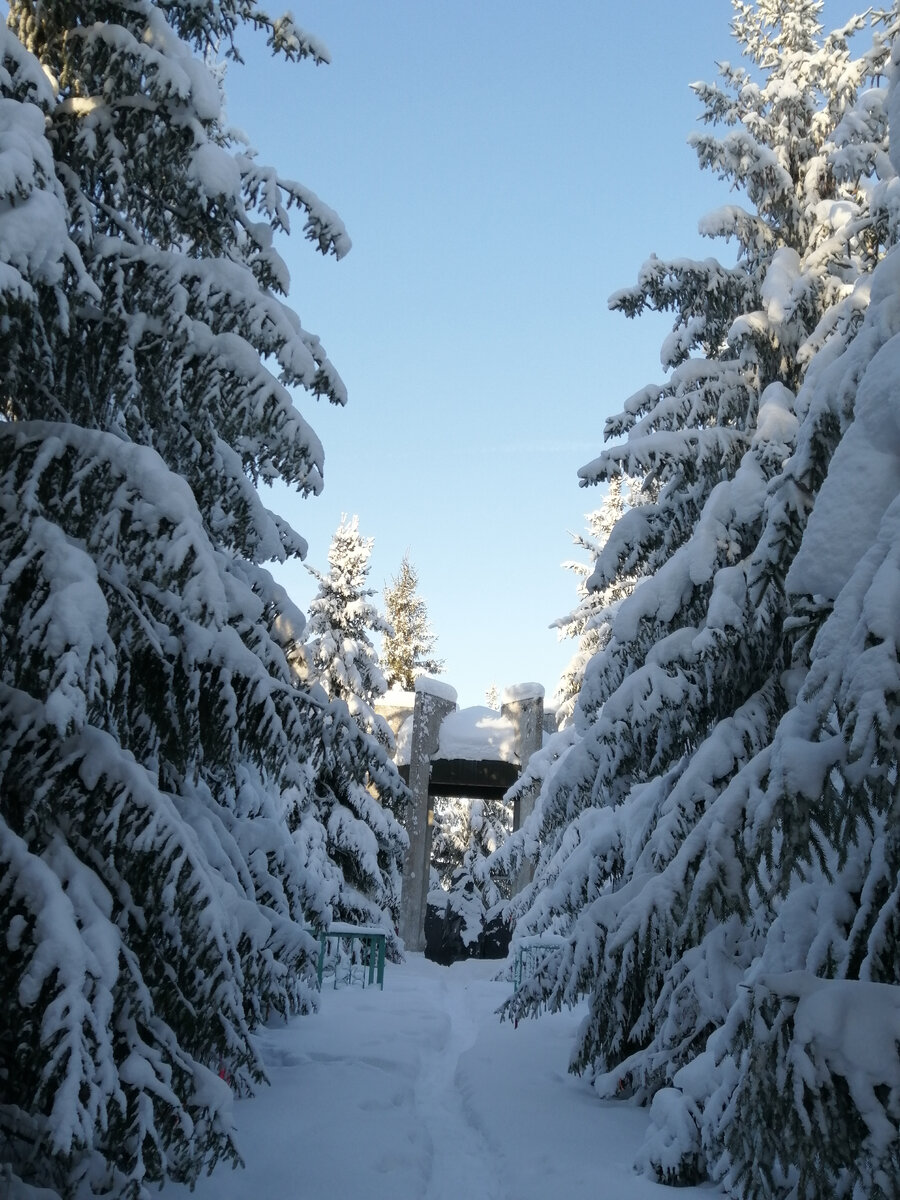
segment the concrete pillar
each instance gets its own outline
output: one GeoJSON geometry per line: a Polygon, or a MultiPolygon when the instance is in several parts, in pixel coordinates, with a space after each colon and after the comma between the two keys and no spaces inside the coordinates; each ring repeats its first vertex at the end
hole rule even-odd
{"type": "MultiPolygon", "coordinates": [[[[543,710],[544,688],[539,683],[526,683],[504,690],[501,700],[501,714],[513,725],[515,749],[520,766],[523,772],[529,759],[543,744],[544,716],[543,710]]],[[[518,830],[533,810],[536,795],[535,788],[529,788],[514,802],[513,829],[518,830]]],[[[531,863],[526,863],[522,868],[514,884],[514,891],[519,892],[530,880],[533,874],[531,863]]]]}
{"type": "Polygon", "coordinates": [[[424,923],[428,889],[433,813],[429,801],[431,758],[438,749],[440,724],[448,713],[456,709],[456,692],[451,686],[421,676],[416,682],[413,730],[409,764],[410,805],[407,814],[406,827],[410,843],[405,862],[400,909],[400,934],[408,951],[424,951],[424,923]]]}
{"type": "MultiPolygon", "coordinates": [[[[501,715],[513,725],[515,751],[520,767],[524,771],[529,758],[541,747],[543,738],[543,706],[544,690],[541,684],[527,683],[504,690],[501,701],[501,715]]],[[[518,829],[533,809],[534,795],[530,794],[516,801],[514,816],[514,829],[518,829]]]]}

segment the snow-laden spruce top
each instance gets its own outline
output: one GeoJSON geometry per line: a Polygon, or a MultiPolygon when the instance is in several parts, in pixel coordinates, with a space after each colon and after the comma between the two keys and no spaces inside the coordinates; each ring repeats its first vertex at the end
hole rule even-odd
{"type": "Polygon", "coordinates": [[[483,706],[475,706],[447,714],[441,725],[439,735],[439,746],[434,758],[453,759],[502,761],[518,763],[515,745],[515,730],[513,724],[494,710],[483,706]]]}

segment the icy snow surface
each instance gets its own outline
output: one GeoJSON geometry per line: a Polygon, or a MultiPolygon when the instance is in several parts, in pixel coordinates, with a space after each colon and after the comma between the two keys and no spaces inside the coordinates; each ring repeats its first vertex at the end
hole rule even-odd
{"type": "MultiPolygon", "coordinates": [[[[196,1200],[305,1200],[309,1197],[364,1197],[368,1200],[556,1200],[713,1200],[722,1193],[713,1187],[668,1189],[634,1173],[632,1163],[648,1123],[647,1111],[597,1099],[584,1082],[567,1074],[567,1061],[582,1012],[563,1013],[513,1025],[499,1022],[494,1011],[509,993],[510,983],[491,981],[499,963],[471,961],[444,968],[412,953],[405,964],[386,966],[384,988],[324,988],[320,1013],[260,1032],[258,1043],[272,1084],[254,1099],[234,1102],[238,1144],[247,1166],[242,1172],[222,1167],[196,1187],[196,1200]]],[[[189,1189],[171,1184],[162,1190],[163,1200],[188,1200],[189,1189]]]]}

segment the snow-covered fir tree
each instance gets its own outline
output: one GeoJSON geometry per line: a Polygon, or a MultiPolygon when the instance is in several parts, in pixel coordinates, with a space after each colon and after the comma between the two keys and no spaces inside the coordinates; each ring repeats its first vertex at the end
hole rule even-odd
{"type": "MultiPolygon", "coordinates": [[[[794,642],[790,685],[795,696],[772,738],[719,793],[658,883],[680,915],[705,902],[716,912],[733,909],[729,941],[750,947],[738,962],[729,962],[720,939],[709,928],[673,991],[690,996],[691,973],[710,983],[726,964],[739,983],[720,996],[709,1042],[654,1099],[655,1129],[644,1152],[647,1165],[662,1177],[680,1178],[703,1164],[732,1194],[754,1200],[776,1196],[889,1198],[900,1190],[900,1001],[897,818],[900,727],[896,700],[900,683],[897,538],[900,515],[900,441],[897,437],[897,338],[900,333],[900,262],[894,249],[871,278],[871,303],[858,336],[842,354],[814,361],[798,398],[809,403],[794,459],[803,463],[814,451],[817,426],[827,412],[843,431],[785,582],[794,642]]],[[[900,198],[896,179],[880,197],[895,210],[900,198]]]]}
{"type": "Polygon", "coordinates": [[[448,891],[453,874],[459,867],[469,844],[471,834],[469,823],[471,800],[464,797],[437,797],[434,803],[434,819],[431,848],[432,884],[448,891]]]}
{"type": "Polygon", "coordinates": [[[499,909],[509,897],[509,882],[502,874],[492,874],[490,867],[497,853],[508,837],[512,826],[512,808],[506,801],[488,798],[444,797],[436,799],[432,860],[432,884],[428,898],[429,906],[444,915],[444,920],[468,954],[478,954],[485,928],[500,915],[499,909]]]}
{"type": "Polygon", "coordinates": [[[473,799],[469,813],[469,844],[463,856],[460,868],[464,875],[471,878],[482,907],[483,921],[487,923],[496,911],[498,906],[509,898],[509,884],[506,879],[492,874],[491,867],[494,857],[511,834],[513,813],[512,806],[506,799],[487,799],[473,799]]]}
{"type": "Polygon", "coordinates": [[[260,29],[286,58],[325,61],[325,51],[287,18],[272,19],[252,1],[38,5],[13,0],[0,39],[0,189],[2,396],[0,469],[0,923],[3,932],[0,1139],[8,1186],[46,1188],[59,1194],[143,1197],[166,1176],[189,1182],[222,1155],[236,1160],[229,1087],[246,1094],[264,1077],[249,1031],[269,1014],[297,1012],[315,1003],[315,946],[304,927],[330,922],[342,880],[326,849],[314,783],[328,743],[358,736],[295,684],[304,619],[260,563],[305,551],[303,539],[263,504],[255,484],[278,477],[305,493],[321,488],[322,447],[294,404],[295,386],[342,404],[345,393],[321,346],[286,305],[287,271],[272,242],[296,212],[318,250],[340,257],[350,245],[341,223],[312,193],[264,166],[223,122],[221,76],[209,57],[260,29]]]}
{"type": "MultiPolygon", "coordinates": [[[[606,586],[590,591],[587,584],[605,544],[627,510],[650,502],[650,497],[641,493],[637,481],[613,476],[602,506],[587,515],[587,531],[572,537],[575,544],[589,553],[589,561],[569,560],[562,565],[576,574],[578,603],[570,613],[554,622],[562,637],[578,637],[578,647],[563,672],[555,690],[557,728],[529,760],[521,776],[505,798],[510,804],[527,795],[534,795],[538,806],[544,803],[543,783],[553,763],[570,755],[582,736],[573,719],[587,666],[610,639],[613,618],[622,600],[634,587],[634,576],[626,572],[612,578],[606,586]]],[[[508,895],[527,860],[534,861],[540,849],[544,862],[554,861],[568,830],[567,822],[558,820],[546,822],[532,819],[511,839],[503,839],[482,870],[500,882],[508,895]]],[[[529,910],[532,892],[528,888],[516,895],[508,915],[520,915],[529,910]]],[[[567,929],[570,917],[567,912],[560,923],[567,929]]]]}
{"type": "Polygon", "coordinates": [[[311,875],[323,874],[331,881],[330,910],[332,920],[382,927],[388,934],[387,952],[394,961],[401,959],[401,945],[395,932],[398,915],[403,857],[409,841],[401,822],[405,816],[410,794],[385,746],[352,716],[344,699],[336,698],[326,704],[319,727],[320,751],[312,763],[312,790],[315,802],[307,823],[308,835],[303,840],[306,867],[311,875]]]}
{"type": "Polygon", "coordinates": [[[737,240],[736,265],[680,260],[645,263],[637,286],[613,297],[612,305],[633,316],[648,308],[675,313],[674,330],[662,348],[668,379],[633,396],[606,434],[625,439],[581,472],[586,483],[627,475],[643,477],[652,499],[625,513],[612,530],[588,583],[593,591],[628,578],[636,583],[613,617],[608,639],[586,668],[567,743],[535,757],[529,770],[541,789],[533,815],[505,850],[508,868],[523,854],[537,859],[534,883],[518,899],[518,935],[552,929],[569,937],[509,1006],[516,1015],[589,997],[589,1013],[572,1061],[603,1095],[655,1096],[656,1129],[644,1162],[670,1183],[712,1173],[737,1197],[890,1196],[898,1192],[896,1047],[878,1069],[853,1071],[854,1036],[829,1036],[851,994],[894,1027],[897,1002],[874,983],[896,983],[896,959],[887,962],[896,908],[889,878],[891,804],[896,805],[897,725],[888,696],[895,685],[894,615],[873,634],[877,600],[863,600],[874,571],[891,572],[883,543],[857,593],[854,637],[835,658],[829,592],[790,572],[833,453],[852,419],[858,384],[873,353],[869,325],[891,336],[896,292],[861,327],[870,295],[870,272],[896,233],[898,210],[886,143],[885,37],[855,60],[847,41],[862,19],[826,37],[819,26],[820,3],[766,0],[735,4],[734,30],[750,70],[722,64],[719,85],[695,85],[711,130],[693,138],[701,163],[728,179],[746,197],[703,220],[703,232],[737,240]],[[878,681],[864,682],[857,656],[865,650],[881,656],[878,681]],[[771,1143],[773,1167],[759,1175],[759,1145],[771,1143]],[[847,978],[867,985],[842,991],[847,978]]]}
{"type": "Polygon", "coordinates": [[[631,581],[627,576],[614,578],[606,588],[588,590],[586,583],[612,530],[624,514],[626,507],[642,502],[636,483],[614,476],[610,481],[607,495],[601,507],[586,515],[587,531],[573,536],[574,544],[589,554],[589,561],[568,560],[562,565],[578,577],[578,605],[568,614],[554,623],[561,638],[578,638],[577,649],[562,673],[556,689],[557,723],[562,728],[571,721],[587,664],[609,639],[612,617],[619,601],[631,590],[631,581]]]}
{"type": "Polygon", "coordinates": [[[328,553],[329,569],[327,573],[308,567],[320,586],[310,604],[304,642],[309,679],[321,686],[329,697],[343,699],[357,722],[389,748],[393,749],[393,737],[387,723],[375,713],[374,704],[388,688],[371,634],[390,634],[391,626],[372,601],[376,590],[368,586],[369,560],[375,539],[361,536],[357,516],[348,519],[345,514],[333,536],[328,553]]]}
{"type": "Polygon", "coordinates": [[[357,517],[343,518],[332,539],[328,554],[328,574],[310,568],[320,586],[309,607],[309,618],[304,633],[304,675],[329,701],[322,744],[323,752],[315,767],[314,787],[318,818],[325,831],[326,856],[340,867],[341,880],[334,902],[334,915],[344,921],[384,926],[391,932],[390,953],[397,958],[400,947],[393,934],[399,900],[402,857],[407,837],[397,821],[404,817],[409,792],[390,756],[394,742],[390,728],[373,706],[387,688],[370,633],[384,633],[390,627],[370,599],[375,591],[367,586],[372,539],[360,535],[357,517]]]}
{"type": "MultiPolygon", "coordinates": [[[[432,847],[432,863],[437,873],[440,886],[449,891],[455,873],[463,866],[468,857],[467,870],[477,876],[480,882],[483,872],[476,865],[495,853],[506,840],[511,830],[511,807],[502,800],[461,797],[440,797],[435,800],[434,829],[432,847]]],[[[494,884],[488,884],[490,895],[489,905],[495,903],[501,896],[493,890],[494,884]]]]}
{"type": "MultiPolygon", "coordinates": [[[[725,790],[699,833],[721,866],[710,883],[720,895],[736,888],[757,904],[745,917],[765,929],[763,945],[745,973],[724,1022],[695,1064],[686,1068],[662,1106],[655,1145],[686,1149],[671,1130],[687,1114],[712,1171],[731,1191],[754,1200],[774,1195],[870,1197],[883,1200],[900,1192],[900,905],[897,828],[900,767],[900,613],[896,602],[900,591],[900,442],[897,419],[900,318],[900,260],[894,248],[871,279],[870,302],[860,333],[843,354],[813,362],[799,398],[807,409],[794,459],[807,469],[818,453],[818,427],[830,420],[843,431],[784,585],[790,601],[791,673],[796,697],[769,745],[725,790]]],[[[900,182],[895,177],[876,197],[886,214],[900,212],[900,182]]],[[[900,48],[894,16],[892,116],[897,109],[900,48]]],[[[900,154],[891,152],[895,170],[900,172],[900,154]]]]}
{"type": "Polygon", "coordinates": [[[444,668],[444,663],[433,655],[436,638],[429,625],[425,601],[418,594],[418,574],[405,553],[398,573],[384,589],[385,614],[392,631],[385,633],[382,648],[382,660],[388,686],[413,691],[416,677],[422,674],[439,675],[444,668]]]}

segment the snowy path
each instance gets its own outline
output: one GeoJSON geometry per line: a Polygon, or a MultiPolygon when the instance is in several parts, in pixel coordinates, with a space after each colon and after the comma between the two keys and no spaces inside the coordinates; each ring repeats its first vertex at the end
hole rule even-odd
{"type": "MultiPolygon", "coordinates": [[[[667,1189],[634,1174],[631,1163],[647,1122],[646,1113],[617,1104],[604,1104],[566,1070],[579,1014],[561,1014],[513,1027],[493,1015],[510,986],[490,979],[498,964],[469,961],[446,970],[414,954],[405,965],[386,967],[385,990],[352,988],[324,991],[320,1013],[262,1033],[258,1041],[273,1085],[254,1099],[235,1103],[238,1141],[247,1166],[243,1172],[221,1167],[192,1194],[200,1200],[342,1200],[357,1196],[372,1200],[685,1200],[715,1200],[717,1188],[667,1189]]],[[[171,1185],[162,1192],[164,1200],[182,1200],[192,1193],[171,1185]]]]}

